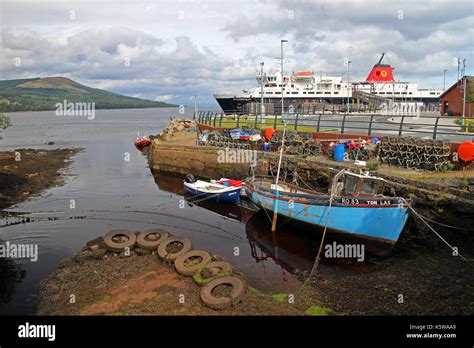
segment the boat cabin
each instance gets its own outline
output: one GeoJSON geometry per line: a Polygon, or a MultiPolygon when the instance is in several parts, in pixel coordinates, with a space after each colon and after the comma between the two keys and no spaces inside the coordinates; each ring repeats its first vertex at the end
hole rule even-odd
{"type": "Polygon", "coordinates": [[[369,176],[368,173],[364,174],[358,174],[350,172],[343,172],[340,176],[334,175],[332,179],[337,181],[332,183],[335,190],[335,196],[366,197],[371,197],[379,195],[379,196],[383,195],[386,183],[384,179],[379,177],[369,176]]]}

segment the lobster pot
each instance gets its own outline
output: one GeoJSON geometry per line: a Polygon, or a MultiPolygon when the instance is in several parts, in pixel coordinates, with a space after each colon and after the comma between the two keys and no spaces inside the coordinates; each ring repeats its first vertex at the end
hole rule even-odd
{"type": "Polygon", "coordinates": [[[335,161],[340,161],[340,162],[344,161],[344,145],[342,144],[336,144],[334,147],[334,157],[335,161]]]}

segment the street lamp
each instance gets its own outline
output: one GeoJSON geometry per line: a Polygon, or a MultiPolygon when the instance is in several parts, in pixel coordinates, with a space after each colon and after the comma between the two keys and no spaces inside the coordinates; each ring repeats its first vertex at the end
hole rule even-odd
{"type": "MultiPolygon", "coordinates": [[[[264,110],[264,75],[263,71],[264,63],[263,61],[260,63],[261,67],[261,72],[260,77],[261,81],[261,100],[260,115],[262,123],[264,123],[264,116],[263,118],[264,110]]],[[[258,120],[258,116],[256,116],[257,118],[258,120]]]]}
{"type": "Polygon", "coordinates": [[[288,40],[281,40],[281,88],[282,86],[281,91],[282,95],[281,104],[282,108],[281,113],[282,118],[283,118],[284,108],[284,70],[283,72],[284,65],[283,46],[284,43],[288,42],[288,40]]]}
{"type": "Polygon", "coordinates": [[[348,88],[347,105],[347,112],[349,112],[350,100],[350,67],[351,61],[349,60],[347,61],[348,71],[348,88]]]}
{"type": "Polygon", "coordinates": [[[445,90],[446,74],[446,72],[449,70],[445,69],[444,68],[443,75],[443,91],[445,90]]]}

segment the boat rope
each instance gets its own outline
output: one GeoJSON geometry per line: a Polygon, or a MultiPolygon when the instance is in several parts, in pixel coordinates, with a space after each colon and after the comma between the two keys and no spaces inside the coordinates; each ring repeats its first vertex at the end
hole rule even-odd
{"type": "Polygon", "coordinates": [[[472,262],[473,260],[474,259],[469,259],[465,257],[454,247],[449,244],[433,227],[428,224],[428,222],[413,208],[402,196],[401,200],[403,200],[407,205],[408,203],[408,208],[422,221],[429,229],[447,245],[453,252],[453,253],[456,252],[459,257],[464,261],[468,262],[472,262]]]}
{"type": "Polygon", "coordinates": [[[461,230],[470,231],[474,231],[474,228],[464,228],[450,225],[439,222],[431,219],[419,213],[417,214],[419,215],[425,219],[425,220],[433,223],[447,228],[461,230]]]}
{"type": "Polygon", "coordinates": [[[325,225],[318,252],[315,261],[311,270],[308,276],[304,282],[303,285],[304,286],[309,282],[307,281],[311,281],[315,275],[318,269],[319,265],[324,242],[329,222],[329,218],[330,216],[333,199],[335,190],[331,190],[329,201],[328,209],[326,219],[325,225]]]}

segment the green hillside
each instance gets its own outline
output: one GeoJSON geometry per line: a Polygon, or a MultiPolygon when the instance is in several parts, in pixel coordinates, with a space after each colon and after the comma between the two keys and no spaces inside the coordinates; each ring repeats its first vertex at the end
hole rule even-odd
{"type": "Polygon", "coordinates": [[[56,103],[62,103],[66,100],[73,103],[95,103],[95,109],[141,108],[168,107],[175,105],[125,96],[99,89],[87,87],[70,79],[62,77],[48,77],[46,78],[38,78],[11,80],[0,80],[0,112],[25,111],[54,110],[56,103]]]}

